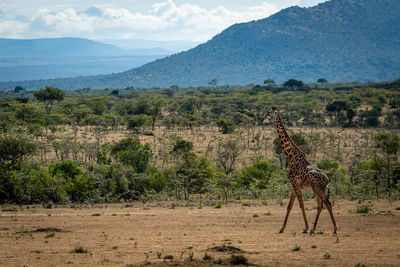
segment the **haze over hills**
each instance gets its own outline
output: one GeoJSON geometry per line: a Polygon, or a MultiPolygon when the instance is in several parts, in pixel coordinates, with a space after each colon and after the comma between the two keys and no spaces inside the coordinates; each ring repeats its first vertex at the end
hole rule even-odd
{"type": "Polygon", "coordinates": [[[128,55],[129,52],[110,44],[106,44],[86,39],[78,38],[54,38],[32,39],[27,39],[23,40],[17,39],[10,39],[0,38],[0,57],[4,58],[7,57],[60,57],[83,56],[117,56],[128,55]]]}
{"type": "MultiPolygon", "coordinates": [[[[131,42],[125,47],[79,38],[54,38],[32,39],[10,39],[0,38],[0,82],[23,80],[27,80],[61,78],[88,75],[105,74],[125,71],[139,66],[174,53],[174,52],[163,48],[145,45],[141,40],[137,40],[137,43],[131,42]]],[[[153,44],[159,44],[157,41],[153,44]]]]}
{"type": "Polygon", "coordinates": [[[293,78],[311,82],[323,77],[331,81],[393,80],[400,77],[400,0],[332,0],[311,8],[292,7],[281,11],[265,19],[233,25],[207,42],[188,51],[179,53],[147,64],[141,67],[117,74],[52,80],[11,83],[0,83],[1,89],[11,89],[18,84],[30,89],[36,89],[49,85],[67,89],[87,87],[98,88],[110,87],[121,88],[129,86],[138,87],[168,87],[175,84],[180,86],[205,85],[212,79],[217,79],[219,84],[238,84],[261,83],[268,78],[280,82],[293,78]]]}

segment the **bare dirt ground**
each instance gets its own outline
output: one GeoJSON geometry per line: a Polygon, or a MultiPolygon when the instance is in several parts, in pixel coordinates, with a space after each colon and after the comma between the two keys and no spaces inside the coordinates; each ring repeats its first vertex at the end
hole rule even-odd
{"type": "MultiPolygon", "coordinates": [[[[349,213],[349,210],[355,210],[358,205],[357,201],[336,201],[334,211],[339,227],[337,236],[332,235],[333,229],[328,212],[323,209],[316,235],[301,234],[304,226],[298,203],[293,208],[285,233],[278,233],[286,211],[286,201],[282,204],[275,201],[246,201],[229,204],[220,209],[205,205],[200,210],[195,203],[140,203],[69,207],[59,207],[48,209],[38,206],[3,206],[0,215],[0,266],[130,266],[146,264],[190,266],[208,266],[220,264],[228,264],[232,254],[245,256],[250,264],[264,266],[400,266],[400,212],[394,208],[400,206],[400,202],[377,201],[372,203],[375,213],[366,215],[349,213]]],[[[316,203],[309,200],[306,204],[309,223],[312,225],[316,212],[316,203]]]]}

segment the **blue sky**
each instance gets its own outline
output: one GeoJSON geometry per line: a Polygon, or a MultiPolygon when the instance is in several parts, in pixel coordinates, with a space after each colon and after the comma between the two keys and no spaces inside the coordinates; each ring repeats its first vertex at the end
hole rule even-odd
{"type": "Polygon", "coordinates": [[[232,24],[264,18],[273,14],[284,8],[295,5],[306,7],[312,6],[327,0],[155,0],[118,0],[114,1],[103,0],[0,0],[0,38],[34,38],[57,37],[79,37],[93,39],[144,39],[165,41],[170,40],[184,40],[200,42],[206,41],[232,24]]]}

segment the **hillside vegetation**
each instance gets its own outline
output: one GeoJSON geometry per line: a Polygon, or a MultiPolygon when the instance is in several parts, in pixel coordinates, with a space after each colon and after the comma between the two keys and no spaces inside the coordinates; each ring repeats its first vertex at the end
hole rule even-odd
{"type": "Polygon", "coordinates": [[[0,93],[0,161],[0,202],[32,203],[99,202],[177,198],[188,200],[198,197],[228,201],[233,198],[286,198],[291,190],[287,175],[288,166],[282,153],[274,128],[257,126],[257,122],[272,106],[276,106],[281,113],[293,139],[306,153],[311,161],[328,175],[334,198],[364,199],[379,198],[399,199],[400,174],[399,158],[400,98],[399,81],[378,84],[362,84],[341,86],[330,84],[310,84],[299,87],[279,86],[174,88],[165,90],[155,88],[138,92],[135,88],[98,90],[83,89],[67,92],[49,86],[33,93],[17,86],[13,91],[0,93]]]}
{"type": "Polygon", "coordinates": [[[232,25],[206,43],[200,45],[193,49],[151,62],[141,67],[117,74],[41,81],[28,81],[21,83],[0,83],[0,89],[9,90],[20,84],[29,89],[38,89],[48,85],[65,89],[88,88],[110,88],[143,87],[195,86],[206,85],[215,78],[220,85],[231,84],[261,84],[266,77],[281,83],[291,77],[312,83],[322,76],[331,81],[364,81],[368,79],[377,81],[398,79],[400,71],[400,29],[399,0],[332,0],[310,8],[291,7],[262,20],[232,25]]]}

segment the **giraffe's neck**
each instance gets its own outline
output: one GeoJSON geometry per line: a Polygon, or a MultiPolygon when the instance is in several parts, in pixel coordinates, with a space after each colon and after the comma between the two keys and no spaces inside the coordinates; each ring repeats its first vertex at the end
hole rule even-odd
{"type": "Polygon", "coordinates": [[[286,156],[289,162],[289,163],[293,164],[295,160],[296,157],[300,155],[304,157],[305,157],[305,155],[303,151],[298,147],[295,144],[288,134],[281,118],[279,114],[277,114],[277,116],[275,120],[276,127],[280,141],[281,145],[286,156]]]}

